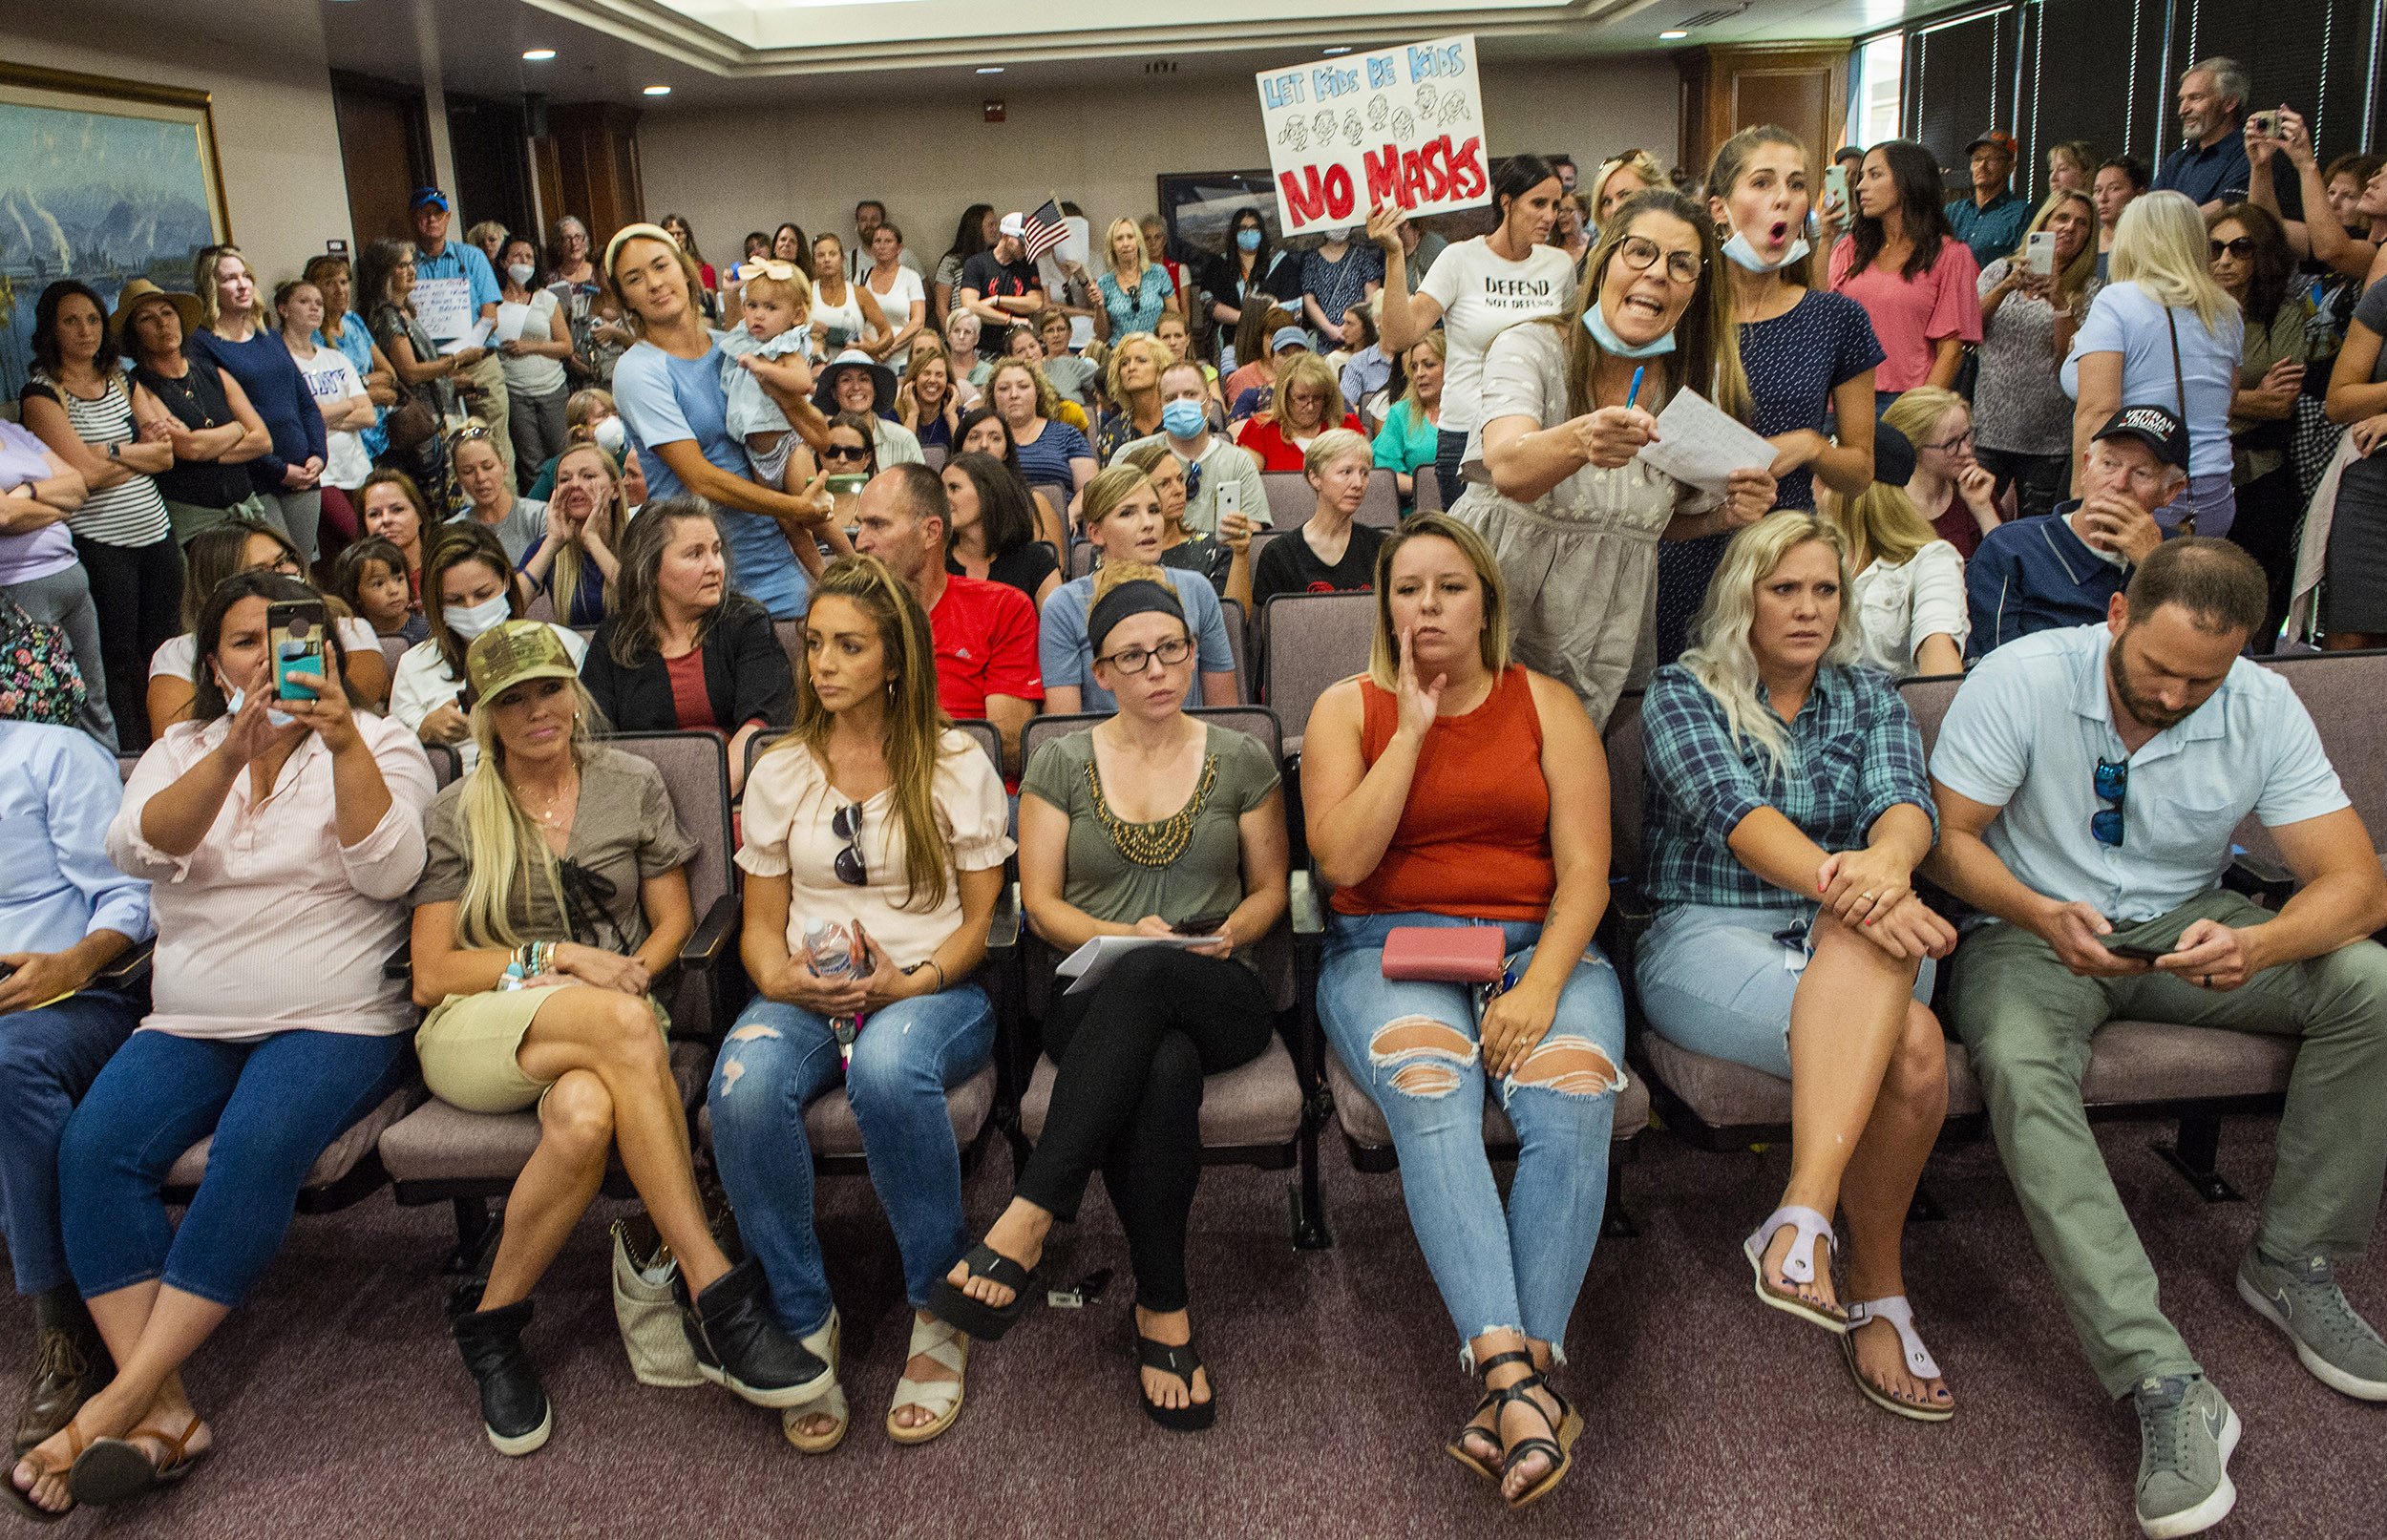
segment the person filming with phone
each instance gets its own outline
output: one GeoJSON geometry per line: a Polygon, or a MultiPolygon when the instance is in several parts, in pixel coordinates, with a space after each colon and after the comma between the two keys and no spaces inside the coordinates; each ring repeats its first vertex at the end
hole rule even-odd
{"type": "MultiPolygon", "coordinates": [[[[2186,1535],[2219,1521],[2236,1500],[2226,1467],[2241,1424],[2158,1305],[2158,1285],[2086,1119],[2081,1087],[2095,1033],[2115,1019],[2260,1034],[2294,1049],[2273,1179],[2250,1248],[2236,1264],[2236,1291],[2324,1384],[2355,1399],[2387,1401],[2387,1345],[2337,1290],[2332,1261],[2363,1252],[2377,1217],[2387,1160],[2387,952],[2367,939],[2387,921],[2387,886],[2372,842],[2290,680],[2241,655],[2266,613],[2267,581],[2251,557],[2221,538],[2186,537],[2153,550],[2108,603],[2105,623],[2051,629],[1998,649],[1972,672],[1948,709],[1930,767],[1942,833],[1921,872],[1975,911],[1954,959],[1953,1018],[1979,1078],[2007,1173],[2084,1351],[2107,1396],[2133,1398],[2144,1440],[2136,1512],[2148,1535],[2186,1535]],[[2267,828],[2297,886],[2276,912],[2220,886],[2237,827],[2250,815],[2267,828]]],[[[2183,1070],[2193,1076],[2196,1050],[2180,1049],[2183,1070]]]]}

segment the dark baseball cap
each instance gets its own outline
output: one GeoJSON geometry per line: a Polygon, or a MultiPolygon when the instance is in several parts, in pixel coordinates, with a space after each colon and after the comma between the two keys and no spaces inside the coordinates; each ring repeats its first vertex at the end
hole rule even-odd
{"type": "Polygon", "coordinates": [[[1912,443],[1902,432],[1886,422],[1877,421],[1874,430],[1873,458],[1874,462],[1873,480],[1887,485],[1904,487],[1909,484],[1916,465],[1915,452],[1912,443]]]}
{"type": "Polygon", "coordinates": [[[1974,151],[1985,145],[1996,147],[2010,158],[2017,156],[2017,142],[2012,134],[2002,129],[1991,128],[1972,139],[1966,146],[1968,156],[1974,151]]]}
{"type": "Polygon", "coordinates": [[[410,202],[410,211],[428,205],[434,206],[443,212],[449,212],[451,205],[446,194],[437,187],[428,186],[416,189],[412,194],[410,202]]]}
{"type": "Polygon", "coordinates": [[[2092,442],[2126,436],[2146,444],[2161,462],[2186,473],[2189,465],[2189,444],[2187,432],[2181,419],[2168,409],[2153,405],[2126,406],[2115,413],[2092,437],[2092,442]]]}

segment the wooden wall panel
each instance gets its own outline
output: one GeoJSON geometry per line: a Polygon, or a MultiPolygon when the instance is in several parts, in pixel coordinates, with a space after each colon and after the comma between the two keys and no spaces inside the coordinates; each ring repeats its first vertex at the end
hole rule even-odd
{"type": "Polygon", "coordinates": [[[1840,139],[1847,112],[1850,45],[1843,41],[1714,47],[1686,51],[1676,56],[1682,81],[1681,116],[1682,165],[1696,177],[1702,175],[1717,147],[1741,129],[1763,123],[1780,124],[1807,142],[1814,166],[1825,166],[1840,139]]]}

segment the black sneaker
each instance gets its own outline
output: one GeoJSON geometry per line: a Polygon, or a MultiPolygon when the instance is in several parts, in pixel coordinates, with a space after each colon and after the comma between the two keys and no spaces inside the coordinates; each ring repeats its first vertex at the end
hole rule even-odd
{"type": "Polygon", "coordinates": [[[749,1256],[691,1299],[684,1276],[675,1281],[686,1334],[702,1375],[750,1403],[772,1408],[805,1406],[828,1394],[836,1382],[834,1369],[779,1326],[771,1309],[767,1282],[758,1260],[749,1256]]]}
{"type": "Polygon", "coordinates": [[[467,1367],[477,1382],[486,1434],[491,1445],[501,1454],[517,1457],[535,1452],[548,1442],[553,1430],[552,1406],[520,1343],[520,1334],[532,1318],[533,1302],[526,1298],[493,1311],[465,1309],[452,1316],[451,1327],[467,1367]]]}

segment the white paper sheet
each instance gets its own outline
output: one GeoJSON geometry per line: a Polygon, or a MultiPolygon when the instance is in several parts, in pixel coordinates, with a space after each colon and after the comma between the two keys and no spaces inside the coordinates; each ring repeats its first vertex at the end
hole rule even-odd
{"type": "Polygon", "coordinates": [[[463,336],[441,346],[438,350],[443,355],[454,355],[468,348],[482,347],[486,345],[496,323],[488,319],[475,324],[463,336]]]}
{"type": "Polygon", "coordinates": [[[459,277],[418,279],[409,297],[418,321],[434,342],[450,342],[463,335],[473,323],[474,315],[469,280],[459,277]]]}
{"type": "Polygon", "coordinates": [[[497,310],[494,339],[499,343],[519,340],[531,311],[530,305],[501,302],[497,310]]]}
{"type": "Polygon", "coordinates": [[[1741,469],[1767,469],[1775,457],[1775,450],[1765,439],[1691,390],[1677,392],[1657,418],[1658,439],[1640,448],[1639,456],[1668,475],[1720,497],[1725,494],[1729,473],[1741,469]]]}
{"type": "Polygon", "coordinates": [[[1073,995],[1091,989],[1119,959],[1144,946],[1192,947],[1208,943],[1214,937],[1102,936],[1089,940],[1068,956],[1055,969],[1061,977],[1075,979],[1065,993],[1073,995]]]}

